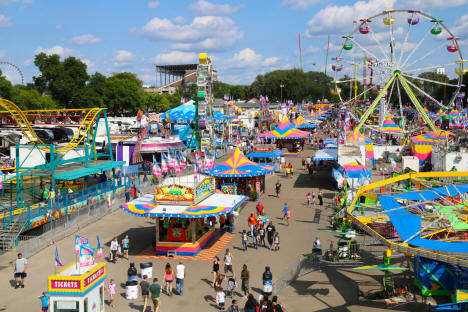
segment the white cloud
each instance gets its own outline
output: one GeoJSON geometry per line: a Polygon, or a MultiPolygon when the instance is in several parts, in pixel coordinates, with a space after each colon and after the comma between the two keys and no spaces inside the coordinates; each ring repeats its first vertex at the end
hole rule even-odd
{"type": "Polygon", "coordinates": [[[239,11],[243,6],[233,7],[228,4],[217,4],[202,0],[200,0],[188,6],[193,15],[197,16],[216,15],[230,15],[235,13],[239,11]]]}
{"type": "Polygon", "coordinates": [[[263,65],[267,66],[271,66],[274,65],[278,63],[279,59],[278,57],[268,57],[270,58],[266,58],[263,62],[263,65]]]}
{"type": "Polygon", "coordinates": [[[177,42],[171,48],[177,50],[193,50],[197,49],[212,50],[225,50],[231,47],[242,38],[242,34],[238,29],[232,19],[226,17],[212,16],[203,16],[201,17],[195,17],[191,23],[181,25],[173,23],[171,20],[167,19],[154,18],[145,25],[139,29],[133,31],[139,34],[150,39],[158,41],[168,41],[177,42]]]}
{"type": "Polygon", "coordinates": [[[174,23],[180,24],[185,22],[187,20],[182,16],[178,16],[173,19],[174,23]]]}
{"type": "Polygon", "coordinates": [[[262,55],[258,54],[253,50],[249,48],[245,48],[237,53],[235,53],[233,57],[234,65],[237,67],[245,67],[253,65],[258,65],[261,61],[262,59],[262,55]]]}
{"type": "Polygon", "coordinates": [[[153,58],[153,62],[157,64],[180,64],[195,63],[197,58],[197,54],[195,53],[189,52],[175,51],[171,51],[173,52],[159,54],[157,55],[153,58]]]}
{"type": "Polygon", "coordinates": [[[334,5],[328,6],[316,13],[307,23],[307,30],[306,35],[312,37],[333,34],[341,34],[346,32],[350,32],[354,20],[358,20],[363,17],[371,16],[377,12],[380,12],[386,9],[392,8],[396,2],[396,0],[369,0],[367,1],[358,1],[351,5],[338,6],[334,5]]]}
{"type": "Polygon", "coordinates": [[[42,53],[46,53],[44,54],[51,55],[56,54],[60,56],[61,57],[67,56],[71,54],[72,50],[58,45],[56,45],[49,49],[44,49],[40,47],[37,50],[36,48],[35,54],[42,53]]]}
{"type": "Polygon", "coordinates": [[[31,66],[33,63],[33,59],[26,59],[28,60],[24,61],[24,66],[31,66]]]}
{"type": "Polygon", "coordinates": [[[455,22],[451,30],[454,35],[460,37],[462,41],[458,41],[460,45],[468,45],[468,38],[467,40],[468,34],[468,14],[465,14],[457,20],[455,22]]]}
{"type": "Polygon", "coordinates": [[[73,37],[70,41],[72,44],[79,45],[91,45],[96,44],[102,41],[102,39],[94,36],[95,35],[89,34],[86,34],[82,35],[73,37]]]}
{"type": "Polygon", "coordinates": [[[322,1],[323,0],[283,0],[282,4],[285,6],[290,6],[294,8],[306,8],[314,5],[322,1]]]}
{"type": "Polygon", "coordinates": [[[131,52],[126,50],[120,50],[115,53],[115,54],[113,58],[113,63],[114,67],[126,67],[130,66],[135,59],[135,55],[131,52]]]}
{"type": "Polygon", "coordinates": [[[12,26],[11,17],[8,17],[2,14],[0,14],[0,27],[8,27],[12,26]]]}
{"type": "Polygon", "coordinates": [[[82,59],[82,62],[86,64],[88,69],[94,66],[94,64],[91,60],[87,59],[82,59]]]}
{"type": "Polygon", "coordinates": [[[155,8],[159,7],[160,3],[159,1],[150,1],[150,3],[149,1],[147,5],[148,7],[149,8],[155,8]]]}
{"type": "Polygon", "coordinates": [[[315,54],[319,52],[320,52],[320,48],[313,46],[310,45],[306,47],[303,50],[303,55],[315,54]]]}
{"type": "Polygon", "coordinates": [[[134,55],[132,52],[125,50],[118,50],[116,54],[113,59],[116,61],[123,62],[129,61],[133,60],[135,56],[134,55]]]}

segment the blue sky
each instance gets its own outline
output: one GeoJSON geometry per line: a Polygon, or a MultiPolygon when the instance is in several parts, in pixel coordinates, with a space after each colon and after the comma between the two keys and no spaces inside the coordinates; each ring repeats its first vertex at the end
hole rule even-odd
{"type": "MultiPolygon", "coordinates": [[[[195,63],[197,53],[206,52],[213,57],[214,64],[219,73],[220,80],[231,83],[251,83],[257,74],[276,69],[299,67],[298,46],[298,33],[301,33],[304,58],[304,70],[324,70],[327,35],[331,38],[331,57],[336,55],[342,43],[341,35],[352,31],[353,20],[374,15],[388,8],[417,9],[444,20],[444,24],[462,39],[459,43],[463,52],[468,42],[468,0],[366,0],[362,1],[290,0],[211,1],[199,0],[162,0],[158,1],[122,0],[77,1],[27,0],[0,0],[0,60],[14,63],[23,71],[26,82],[32,81],[32,77],[38,73],[33,63],[34,55],[39,52],[56,53],[64,57],[73,55],[86,62],[90,73],[99,72],[108,75],[114,72],[127,71],[135,72],[148,85],[155,85],[155,64],[195,63]]],[[[442,49],[421,62],[421,67],[452,62],[458,58],[442,49]]],[[[430,22],[426,21],[411,32],[411,37],[405,45],[409,54],[430,27],[430,22]]],[[[420,58],[427,50],[440,46],[448,35],[442,34],[444,38],[431,38],[413,55],[420,58]]],[[[387,41],[382,21],[375,20],[371,25],[382,42],[387,41]]],[[[408,23],[399,19],[400,25],[395,27],[399,36],[397,40],[402,47],[408,23]]],[[[377,54],[379,47],[368,38],[361,37],[361,44],[377,54]]],[[[1,70],[15,82],[19,82],[18,77],[12,69],[2,65],[1,70]]],[[[358,59],[363,56],[356,49],[347,58],[358,59]]]]}

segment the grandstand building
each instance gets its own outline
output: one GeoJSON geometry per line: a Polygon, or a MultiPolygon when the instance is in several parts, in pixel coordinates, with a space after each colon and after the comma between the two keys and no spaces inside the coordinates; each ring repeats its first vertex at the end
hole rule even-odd
{"type": "MultiPolygon", "coordinates": [[[[156,87],[154,91],[160,94],[165,93],[171,94],[175,93],[178,87],[185,85],[196,84],[197,80],[197,74],[196,76],[197,68],[198,64],[182,64],[178,65],[156,65],[156,87]]],[[[217,79],[217,72],[213,70],[213,80],[216,81],[217,79]]]]}

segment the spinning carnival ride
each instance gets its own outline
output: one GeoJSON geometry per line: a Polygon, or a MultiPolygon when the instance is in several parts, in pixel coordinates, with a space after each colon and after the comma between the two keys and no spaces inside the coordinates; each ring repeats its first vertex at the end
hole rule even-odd
{"type": "MultiPolygon", "coordinates": [[[[416,109],[418,113],[431,130],[435,130],[434,123],[426,114],[423,104],[431,102],[436,104],[443,110],[448,110],[459,96],[462,85],[462,75],[467,72],[466,65],[467,60],[463,59],[458,42],[459,38],[454,36],[450,30],[444,25],[442,20],[434,18],[420,11],[408,10],[385,10],[379,14],[361,20],[355,26],[352,32],[343,36],[343,43],[336,57],[332,58],[333,63],[330,68],[334,71],[335,94],[339,96],[341,102],[354,107],[364,104],[371,104],[359,118],[351,108],[351,115],[358,123],[357,130],[364,126],[378,132],[390,110],[393,116],[401,121],[405,120],[402,98],[403,94],[407,96],[416,109]],[[457,76],[456,83],[451,83],[418,76],[421,72],[434,71],[441,68],[455,71],[457,76]],[[452,94],[451,98],[440,101],[430,94],[432,89],[439,86],[444,86],[444,94],[452,94]],[[372,126],[365,124],[367,120],[373,113],[379,104],[378,125],[372,126]],[[435,63],[433,59],[441,59],[448,60],[440,64],[435,63]],[[349,85],[349,93],[342,90],[349,85]]],[[[406,132],[411,129],[402,128],[406,132]]]]}

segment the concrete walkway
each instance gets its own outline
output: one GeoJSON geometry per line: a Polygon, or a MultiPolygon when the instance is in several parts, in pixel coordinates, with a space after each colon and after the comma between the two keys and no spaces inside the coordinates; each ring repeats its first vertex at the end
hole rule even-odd
{"type": "MultiPolygon", "coordinates": [[[[241,250],[241,242],[240,231],[248,228],[247,218],[255,209],[256,203],[249,202],[236,220],[235,229],[236,235],[228,246],[232,251],[234,258],[234,271],[239,278],[242,265],[247,264],[251,276],[250,287],[256,298],[261,292],[262,276],[265,266],[270,266],[274,277],[280,274],[283,269],[296,260],[303,254],[311,252],[313,241],[316,235],[320,236],[323,246],[328,246],[332,240],[336,245],[336,237],[331,233],[319,231],[328,228],[332,208],[325,208],[330,205],[335,194],[333,189],[330,172],[322,169],[311,178],[300,166],[301,158],[286,158],[287,162],[291,161],[295,168],[295,177],[287,178],[282,175],[268,177],[266,185],[266,191],[261,200],[267,215],[273,222],[280,236],[280,251],[274,252],[262,247],[257,250],[250,248],[245,252],[241,250]],[[319,186],[324,194],[324,206],[307,207],[305,203],[305,193],[314,191],[317,195],[319,186]],[[292,210],[290,227],[282,219],[282,207],[286,201],[292,210]],[[273,197],[276,180],[282,184],[281,198],[273,197]],[[320,219],[315,218],[320,211],[320,219]]],[[[124,298],[125,292],[124,286],[129,262],[135,262],[138,269],[140,263],[148,260],[134,258],[150,245],[154,237],[154,224],[150,219],[138,218],[119,210],[114,213],[83,229],[77,234],[87,237],[92,245],[96,245],[96,235],[100,236],[106,256],[109,252],[109,243],[114,236],[118,236],[120,240],[127,233],[130,238],[130,261],[119,259],[116,264],[108,263],[108,275],[117,283],[117,292],[115,308],[106,307],[106,311],[142,311],[143,305],[141,300],[129,301],[124,298]]],[[[291,287],[281,294],[280,299],[290,311],[316,311],[325,310],[334,311],[334,307],[341,309],[347,305],[357,305],[349,299],[357,292],[357,281],[342,274],[328,274],[321,271],[309,275],[304,281],[300,279],[291,287]]],[[[29,259],[28,276],[25,289],[13,289],[13,269],[9,263],[17,256],[12,252],[2,255],[0,259],[0,279],[4,281],[0,295],[0,308],[10,311],[39,310],[40,302],[37,298],[43,291],[47,290],[47,276],[55,272],[54,257],[55,246],[50,246],[29,259]]],[[[170,297],[162,294],[160,311],[216,311],[214,291],[212,287],[211,262],[186,260],[187,272],[183,297],[175,295],[170,297]]],[[[57,243],[61,259],[64,264],[75,261],[74,248],[74,237],[70,236],[57,243]]],[[[153,274],[162,282],[164,265],[168,262],[174,267],[178,263],[174,260],[153,260],[153,274]]],[[[314,151],[306,148],[301,157],[313,155],[314,151]]],[[[236,296],[243,308],[245,300],[241,297],[236,296]]],[[[373,308],[363,308],[368,311],[374,311],[373,308]]],[[[229,307],[230,298],[225,301],[229,307]]],[[[222,259],[223,252],[219,255],[222,259]]],[[[363,274],[362,280],[366,280],[363,274]]]]}

